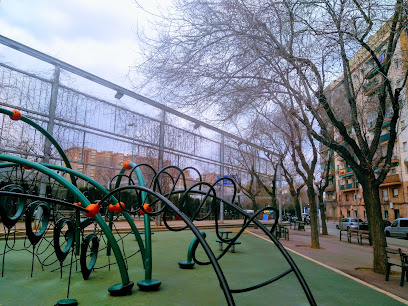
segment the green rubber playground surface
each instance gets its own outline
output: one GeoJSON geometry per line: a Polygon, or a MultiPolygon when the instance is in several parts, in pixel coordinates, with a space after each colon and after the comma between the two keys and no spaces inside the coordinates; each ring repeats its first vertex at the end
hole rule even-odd
{"type": "MultiPolygon", "coordinates": [[[[184,232],[157,232],[152,236],[153,252],[153,278],[163,282],[158,292],[141,292],[135,284],[144,278],[140,252],[127,260],[130,280],[134,282],[133,295],[116,298],[108,294],[108,287],[120,282],[119,271],[115,265],[94,271],[85,282],[80,272],[76,272],[74,263],[69,297],[78,300],[80,305],[225,305],[226,301],[211,265],[203,266],[196,265],[193,270],[183,270],[178,267],[178,261],[186,260],[188,246],[194,236],[189,230],[184,232]]],[[[13,251],[6,254],[5,263],[4,278],[0,278],[0,305],[55,305],[58,300],[66,298],[69,271],[67,267],[63,269],[63,276],[60,280],[60,271],[49,272],[60,265],[56,263],[42,271],[37,261],[34,266],[34,276],[30,278],[31,262],[31,254],[25,251],[13,251]]],[[[286,270],[289,266],[274,244],[250,234],[244,234],[238,239],[242,244],[236,247],[236,253],[229,252],[220,262],[221,266],[231,289],[236,289],[246,287],[260,283],[286,270]]],[[[318,305],[403,305],[394,299],[299,256],[291,254],[306,279],[318,305]]],[[[294,274],[289,275],[265,287],[249,292],[233,295],[236,305],[309,305],[306,297],[294,274]]],[[[138,251],[138,246],[133,236],[127,236],[124,240],[126,256],[138,251]]],[[[216,256],[219,252],[214,231],[206,230],[208,241],[216,256]]],[[[98,254],[97,267],[109,262],[105,250],[98,254]]],[[[198,250],[198,258],[205,260],[204,251],[198,250]]],[[[4,250],[4,239],[0,244],[0,251],[4,250]]],[[[22,247],[22,241],[18,241],[16,247],[22,247]]],[[[69,255],[64,263],[71,261],[69,255]]]]}

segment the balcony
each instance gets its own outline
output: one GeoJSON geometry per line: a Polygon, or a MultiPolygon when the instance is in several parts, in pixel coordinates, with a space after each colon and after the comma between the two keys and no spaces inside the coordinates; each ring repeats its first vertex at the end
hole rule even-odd
{"type": "Polygon", "coordinates": [[[383,182],[380,186],[381,187],[393,185],[400,185],[402,183],[399,174],[390,174],[392,175],[387,175],[387,176],[383,182]]]}
{"type": "Polygon", "coordinates": [[[399,155],[393,155],[391,159],[391,163],[399,163],[400,162],[400,158],[399,155]]]}
{"type": "Polygon", "coordinates": [[[325,190],[326,193],[332,192],[336,191],[336,186],[334,184],[330,184],[330,186],[329,184],[325,190]]]}
{"type": "Polygon", "coordinates": [[[387,133],[382,135],[381,134],[379,142],[382,143],[387,142],[389,140],[390,136],[390,135],[391,134],[387,133]]]}
{"type": "Polygon", "coordinates": [[[353,173],[352,169],[350,168],[352,167],[348,167],[340,169],[339,173],[339,177],[344,177],[351,176],[353,173]]]}

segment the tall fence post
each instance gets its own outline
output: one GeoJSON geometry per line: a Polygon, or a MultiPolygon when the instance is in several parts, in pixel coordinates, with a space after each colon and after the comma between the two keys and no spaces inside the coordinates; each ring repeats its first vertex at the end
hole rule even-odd
{"type": "MultiPolygon", "coordinates": [[[[60,67],[56,65],[54,71],[53,79],[52,84],[50,101],[47,128],[47,132],[53,135],[53,133],[55,122],[55,117],[57,101],[58,93],[59,82],[60,72],[60,67]]],[[[51,156],[51,143],[49,139],[45,138],[43,162],[48,164],[51,156]]],[[[41,174],[40,195],[45,196],[46,192],[46,185],[45,176],[41,174]]]]}
{"type": "MultiPolygon", "coordinates": [[[[164,155],[164,144],[165,130],[166,118],[166,114],[165,110],[162,110],[161,113],[160,127],[159,136],[159,147],[158,164],[158,168],[160,171],[163,167],[164,155]]],[[[156,225],[161,225],[161,219],[159,214],[156,218],[156,225]]],[[[159,184],[162,185],[162,175],[159,179],[159,184]]],[[[158,211],[161,207],[161,205],[159,201],[158,206],[158,211]]]]}
{"type": "MultiPolygon", "coordinates": [[[[225,135],[221,134],[220,153],[220,177],[224,177],[224,154],[225,146],[224,148],[225,142],[224,136],[225,135]]],[[[222,200],[220,203],[220,215],[219,219],[222,224],[224,221],[224,204],[222,200]]],[[[224,181],[221,181],[220,184],[221,194],[221,198],[224,199],[224,181]]]]}

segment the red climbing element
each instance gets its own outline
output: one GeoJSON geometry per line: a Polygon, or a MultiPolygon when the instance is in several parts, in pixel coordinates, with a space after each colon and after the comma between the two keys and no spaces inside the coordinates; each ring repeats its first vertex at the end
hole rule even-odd
{"type": "Polygon", "coordinates": [[[121,201],[119,205],[119,203],[113,204],[115,205],[111,204],[110,204],[108,208],[110,212],[120,212],[123,210],[121,209],[125,207],[125,204],[122,202],[121,201]]]}
{"type": "MultiPolygon", "coordinates": [[[[150,204],[144,204],[143,206],[144,210],[148,213],[151,213],[153,210],[151,206],[150,208],[150,204]]],[[[145,213],[141,208],[140,211],[140,215],[144,215],[145,213]]]]}
{"type": "Polygon", "coordinates": [[[86,207],[86,211],[85,213],[87,217],[92,218],[96,216],[100,211],[100,204],[98,203],[96,204],[91,204],[86,207]]]}
{"type": "Polygon", "coordinates": [[[123,166],[126,170],[130,170],[134,167],[130,166],[131,161],[130,160],[126,160],[128,161],[125,161],[123,166]]]}
{"type": "Polygon", "coordinates": [[[13,120],[17,121],[21,119],[22,117],[22,115],[20,111],[16,110],[12,110],[13,114],[11,115],[10,116],[11,120],[13,120]]]}

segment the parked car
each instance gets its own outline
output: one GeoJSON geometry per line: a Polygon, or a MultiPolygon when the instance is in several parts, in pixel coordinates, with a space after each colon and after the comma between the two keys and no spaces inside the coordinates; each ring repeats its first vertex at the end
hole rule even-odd
{"type": "Polygon", "coordinates": [[[389,237],[402,237],[408,239],[408,218],[398,218],[390,225],[392,226],[387,226],[384,230],[386,236],[389,237]]]}
{"type": "Polygon", "coordinates": [[[350,228],[357,229],[359,228],[359,224],[363,224],[363,220],[356,218],[354,218],[346,217],[342,219],[342,222],[339,222],[336,223],[336,228],[339,229],[343,230],[347,230],[350,228]],[[342,223],[342,227],[341,229],[341,224],[342,223]]]}
{"type": "MultiPolygon", "coordinates": [[[[368,221],[364,221],[363,223],[359,225],[359,229],[362,230],[366,230],[370,229],[368,227],[368,221]]],[[[386,229],[384,228],[391,225],[391,222],[387,220],[382,220],[382,229],[386,229]]]]}

